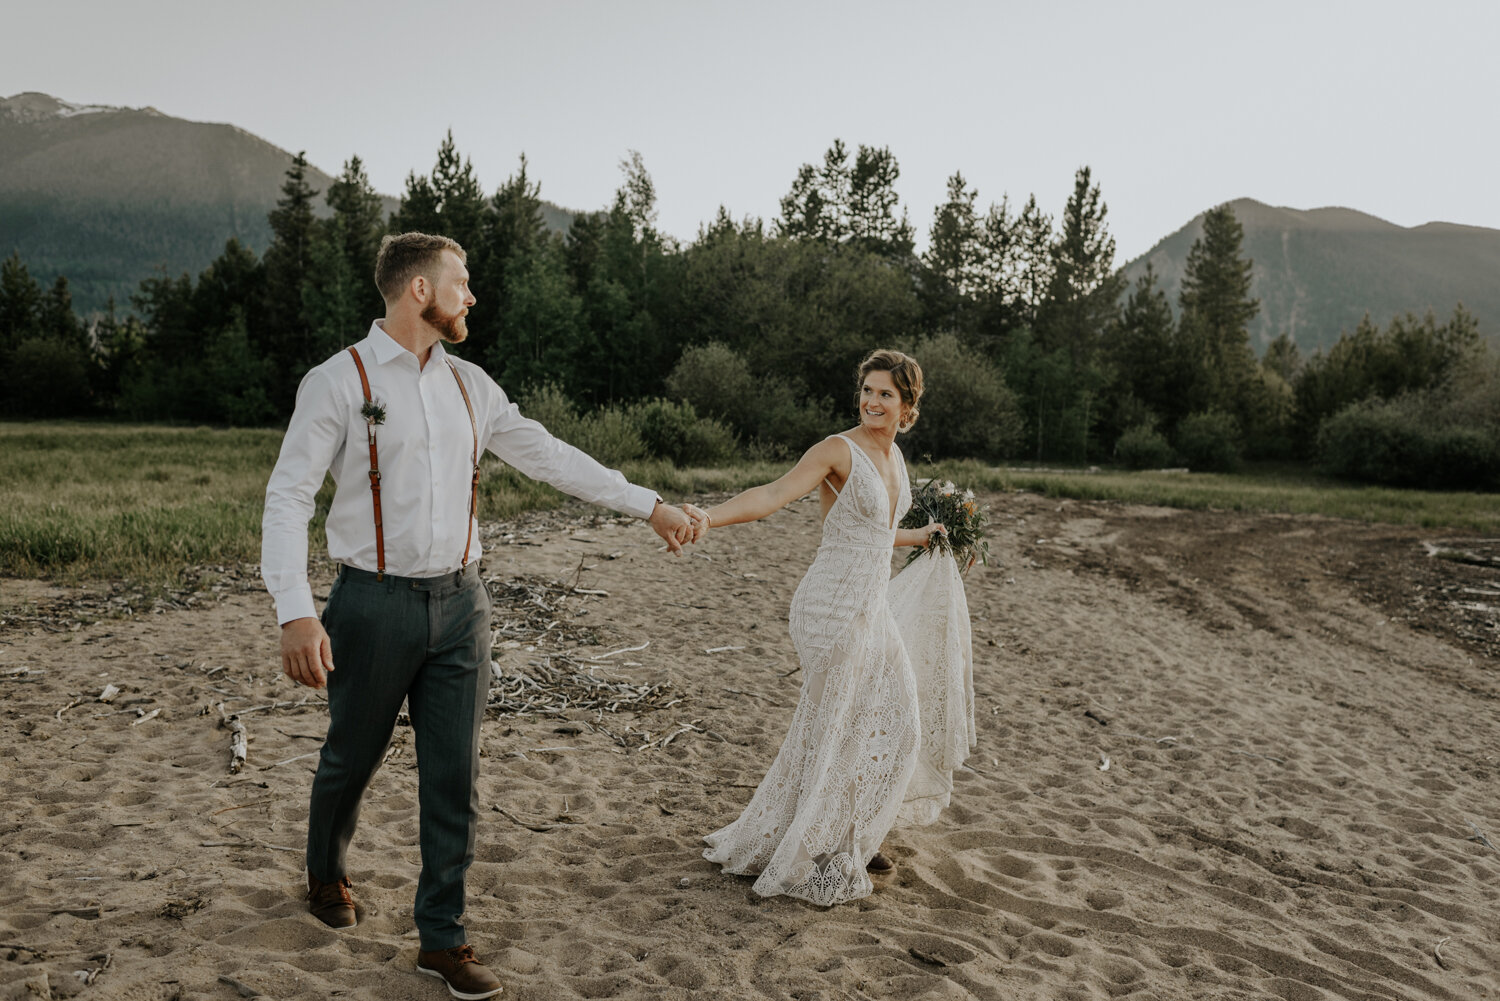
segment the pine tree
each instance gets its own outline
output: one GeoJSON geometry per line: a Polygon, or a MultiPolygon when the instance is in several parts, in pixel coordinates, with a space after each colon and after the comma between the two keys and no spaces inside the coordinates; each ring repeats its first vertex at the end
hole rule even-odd
{"type": "MultiPolygon", "coordinates": [[[[468,260],[473,285],[483,299],[471,315],[470,337],[466,344],[471,357],[501,359],[508,345],[517,338],[528,336],[528,331],[514,329],[510,304],[514,276],[530,269],[532,259],[548,242],[540,195],[540,184],[529,179],[527,158],[522,154],[517,172],[506,179],[491,198],[484,217],[485,226],[480,245],[470,252],[468,260]]],[[[508,371],[502,364],[496,371],[508,371]]]]}
{"type": "Polygon", "coordinates": [[[136,363],[145,342],[146,330],[136,317],[128,315],[122,319],[118,314],[115,302],[111,296],[103,313],[92,323],[91,338],[93,346],[94,364],[91,369],[91,380],[96,404],[101,411],[108,413],[113,412],[128,372],[136,363]]]}
{"type": "Polygon", "coordinates": [[[790,192],[781,201],[782,214],[777,224],[777,234],[790,239],[810,240],[825,243],[841,243],[850,236],[851,169],[848,165],[848,151],[841,139],[835,139],[833,144],[825,153],[821,169],[808,163],[800,167],[790,192]]]}
{"type": "MultiPolygon", "coordinates": [[[[349,231],[351,220],[346,216],[337,215],[320,223],[312,248],[309,275],[302,288],[303,314],[309,326],[313,353],[323,358],[362,338],[373,318],[368,303],[373,282],[369,276],[356,273],[349,259],[348,245],[354,241],[349,231]]],[[[373,275],[373,260],[369,270],[373,275]]]]}
{"type": "Polygon", "coordinates": [[[1117,304],[1124,280],[1114,269],[1115,242],[1106,229],[1107,206],[1102,200],[1099,187],[1091,182],[1091,170],[1085,166],[1076,173],[1074,190],[1065,207],[1058,236],[1051,249],[1051,273],[1046,300],[1039,311],[1037,324],[1039,337],[1046,350],[1065,349],[1077,371],[1091,365],[1102,334],[1119,313],[1117,304]]]}
{"type": "Polygon", "coordinates": [[[42,300],[42,293],[39,285],[31,276],[18,252],[13,252],[0,266],[0,357],[12,349],[23,339],[36,333],[42,300]]]}
{"type": "Polygon", "coordinates": [[[1224,409],[1244,421],[1248,417],[1249,391],[1258,364],[1249,343],[1248,323],[1259,311],[1259,303],[1249,295],[1252,284],[1252,261],[1241,257],[1243,229],[1227,202],[1205,213],[1202,235],[1190,247],[1179,297],[1180,313],[1179,344],[1194,373],[1185,389],[1189,411],[1224,409]]]}
{"type": "Polygon", "coordinates": [[[781,199],[781,215],[776,224],[778,235],[788,239],[816,239],[823,229],[824,204],[822,195],[818,188],[816,169],[810,163],[800,166],[789,193],[781,199]]]}
{"type": "Polygon", "coordinates": [[[428,176],[409,172],[406,179],[405,190],[397,208],[389,220],[388,231],[393,234],[408,232],[438,233],[442,227],[439,211],[440,199],[428,176]]]}
{"type": "Polygon", "coordinates": [[[196,358],[201,350],[201,339],[196,334],[196,320],[193,310],[193,283],[188,274],[184,273],[175,278],[159,271],[141,282],[136,292],[131,295],[131,303],[136,315],[140,316],[145,329],[144,352],[150,360],[176,358],[196,358]]]}
{"type": "Polygon", "coordinates": [[[502,184],[491,199],[491,211],[485,245],[490,251],[503,258],[518,250],[530,250],[547,234],[541,206],[540,183],[529,179],[527,159],[524,152],[520,157],[518,170],[502,184]]]}
{"type": "Polygon", "coordinates": [[[977,191],[969,188],[961,173],[956,172],[947,181],[947,200],[935,209],[933,222],[929,232],[929,246],[923,257],[923,294],[931,328],[962,333],[967,309],[971,306],[980,281],[981,252],[979,223],[975,209],[977,191]]]}
{"type": "Polygon", "coordinates": [[[646,169],[641,153],[630,149],[628,157],[620,161],[620,168],[626,179],[617,193],[617,205],[622,207],[633,228],[633,235],[636,240],[645,241],[655,236],[655,225],[657,217],[655,185],[646,169]]]}
{"type": "Polygon", "coordinates": [[[553,382],[561,386],[570,399],[582,396],[587,388],[580,376],[597,359],[598,349],[584,323],[582,301],[572,290],[559,250],[555,244],[541,244],[512,256],[512,270],[507,278],[501,340],[492,346],[486,361],[505,384],[516,389],[553,382]]]}
{"type": "Polygon", "coordinates": [[[297,384],[305,370],[323,358],[316,356],[303,308],[303,284],[309,280],[316,223],[312,203],[318,192],[308,184],[306,154],[298,152],[287,172],[276,207],[268,216],[274,239],[262,258],[265,271],[265,301],[258,322],[250,323],[248,333],[255,352],[268,360],[275,375],[274,403],[283,412],[290,412],[297,384]]]}
{"type": "Polygon", "coordinates": [[[22,416],[57,416],[86,413],[91,405],[89,380],[90,354],[82,326],[73,311],[67,279],[61,276],[44,293],[16,253],[0,265],[0,409],[22,416]]]}
{"type": "Polygon", "coordinates": [[[324,224],[328,236],[338,246],[354,286],[354,302],[366,321],[383,313],[383,301],[373,282],[374,265],[380,242],[385,230],[382,198],[375,192],[358,155],[345,162],[341,175],[329,186],[325,199],[333,214],[324,224]]]}
{"type": "Polygon", "coordinates": [[[1017,300],[1017,317],[1021,324],[1036,330],[1039,314],[1051,285],[1053,260],[1053,220],[1039,209],[1034,195],[1030,195],[1015,222],[1013,244],[1015,248],[1017,300]]]}
{"type": "Polygon", "coordinates": [[[885,257],[901,260],[910,256],[914,245],[913,232],[903,209],[898,220],[899,197],[894,187],[900,173],[896,159],[888,148],[876,148],[859,145],[853,167],[848,176],[848,216],[850,240],[858,247],[885,257]]]}
{"type": "Polygon", "coordinates": [[[1110,396],[1113,424],[1112,431],[1117,434],[1140,424],[1155,428],[1161,420],[1180,417],[1177,398],[1180,366],[1175,353],[1173,313],[1167,295],[1158,285],[1154,268],[1149,263],[1131,291],[1117,320],[1104,339],[1103,354],[1111,375],[1110,396]]]}
{"type": "Polygon", "coordinates": [[[42,298],[37,313],[37,330],[40,335],[86,353],[88,346],[85,328],[74,311],[68,279],[60,274],[42,298]]]}
{"type": "Polygon", "coordinates": [[[486,201],[480,185],[473,172],[472,162],[467,158],[460,160],[450,128],[439,148],[437,160],[431,175],[432,188],[437,200],[439,227],[439,233],[455,240],[468,251],[476,249],[479,245],[485,223],[486,201]]]}

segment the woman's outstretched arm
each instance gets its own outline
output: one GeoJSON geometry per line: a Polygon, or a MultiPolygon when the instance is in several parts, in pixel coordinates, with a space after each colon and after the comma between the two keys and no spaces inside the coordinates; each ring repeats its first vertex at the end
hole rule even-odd
{"type": "Polygon", "coordinates": [[[846,443],[830,438],[811,447],[793,468],[773,482],[748,489],[707,511],[710,526],[715,527],[758,520],[778,510],[815,489],[830,474],[838,472],[841,478],[847,480],[848,471],[845,467],[852,461],[846,443]]]}
{"type": "Polygon", "coordinates": [[[930,544],[930,537],[934,534],[940,532],[946,534],[946,528],[942,523],[932,522],[922,528],[916,529],[898,529],[896,533],[893,548],[899,548],[907,546],[918,546],[925,547],[930,544]]]}

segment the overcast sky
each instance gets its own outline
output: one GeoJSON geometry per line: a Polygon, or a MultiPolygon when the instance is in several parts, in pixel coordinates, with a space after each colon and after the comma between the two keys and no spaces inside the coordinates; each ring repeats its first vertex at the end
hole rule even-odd
{"type": "Polygon", "coordinates": [[[734,216],[774,217],[800,163],[817,161],[833,139],[891,148],[902,168],[898,188],[921,241],[955,169],[978,189],[980,206],[1034,192],[1045,211],[1060,213],[1078,166],[1088,164],[1102,188],[1122,264],[1211,205],[1241,196],[1295,208],[1346,205],[1407,226],[1438,220],[1500,228],[1500,1],[1318,2],[884,2],[655,0],[486,2],[140,0],[113,4],[50,0],[7,5],[0,34],[0,97],[34,89],[77,103],[154,107],[175,117],[234,123],[335,173],[350,154],[362,157],[378,190],[399,195],[408,170],[427,172],[447,128],[489,192],[511,173],[524,150],[545,198],[572,209],[603,208],[620,182],[619,160],[638,149],[657,186],[660,228],[686,241],[724,204],[734,216]]]}

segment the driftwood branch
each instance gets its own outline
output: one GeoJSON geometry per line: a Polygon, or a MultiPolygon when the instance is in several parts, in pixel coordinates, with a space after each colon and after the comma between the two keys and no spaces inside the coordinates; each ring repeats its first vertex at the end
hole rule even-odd
{"type": "Polygon", "coordinates": [[[596,661],[611,657],[621,653],[642,651],[651,645],[648,639],[647,641],[638,646],[623,648],[588,658],[596,661]]]}
{"type": "Polygon", "coordinates": [[[224,703],[220,702],[216,705],[220,718],[220,726],[231,730],[231,758],[229,769],[231,775],[240,773],[246,762],[248,737],[244,724],[236,717],[228,716],[225,710],[224,703]]]}
{"type": "Polygon", "coordinates": [[[535,832],[546,833],[566,825],[554,823],[534,823],[523,820],[506,810],[498,806],[492,806],[492,810],[499,813],[517,825],[535,832]]]}
{"type": "Polygon", "coordinates": [[[321,750],[309,752],[281,760],[268,765],[262,766],[259,770],[269,770],[279,766],[319,755],[321,750]]]}
{"type": "Polygon", "coordinates": [[[162,710],[159,706],[150,712],[141,715],[129,724],[133,727],[158,717],[162,710]]]}
{"type": "Polygon", "coordinates": [[[306,847],[299,847],[279,846],[260,841],[206,841],[200,843],[200,847],[219,847],[258,848],[288,852],[304,852],[306,847]]]}

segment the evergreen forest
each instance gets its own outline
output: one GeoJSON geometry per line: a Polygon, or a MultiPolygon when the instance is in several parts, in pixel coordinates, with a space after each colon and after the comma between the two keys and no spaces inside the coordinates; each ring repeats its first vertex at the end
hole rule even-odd
{"type": "Polygon", "coordinates": [[[39,284],[18,254],[0,262],[0,411],[10,418],[76,417],[240,426],[284,426],[303,372],[364,335],[383,307],[370,275],[382,235],[413,230],[449,235],[465,246],[477,301],[460,354],[485,367],[529,415],[610,464],[653,455],[681,464],[721,464],[747,457],[785,459],[854,420],[854,367],[874,347],[896,347],[915,354],[927,377],[921,419],[903,443],[910,456],[1232,471],[1247,460],[1299,460],[1363,482],[1487,490],[1500,486],[1500,372],[1474,318],[1456,303],[1451,315],[1400,315],[1383,328],[1368,319],[1309,357],[1284,333],[1257,357],[1248,330],[1258,313],[1241,228],[1229,204],[1208,211],[1173,305],[1149,269],[1129,285],[1117,265],[1103,192],[1088,166],[1078,169],[1069,199],[1053,215],[1031,198],[988,202],[957,172],[927,224],[925,251],[895,189],[900,167],[889,149],[833,143],[820,160],[795,170],[775,220],[718,215],[686,243],[657,230],[653,181],[638,153],[621,162],[622,180],[609,207],[577,215],[564,233],[549,228],[527,160],[489,192],[448,135],[429,174],[410,174],[397,210],[389,215],[356,156],[323,191],[313,189],[303,155],[287,171],[262,255],[233,239],[200,275],[157,273],[129,297],[86,319],[74,311],[66,277],[39,284]]]}

